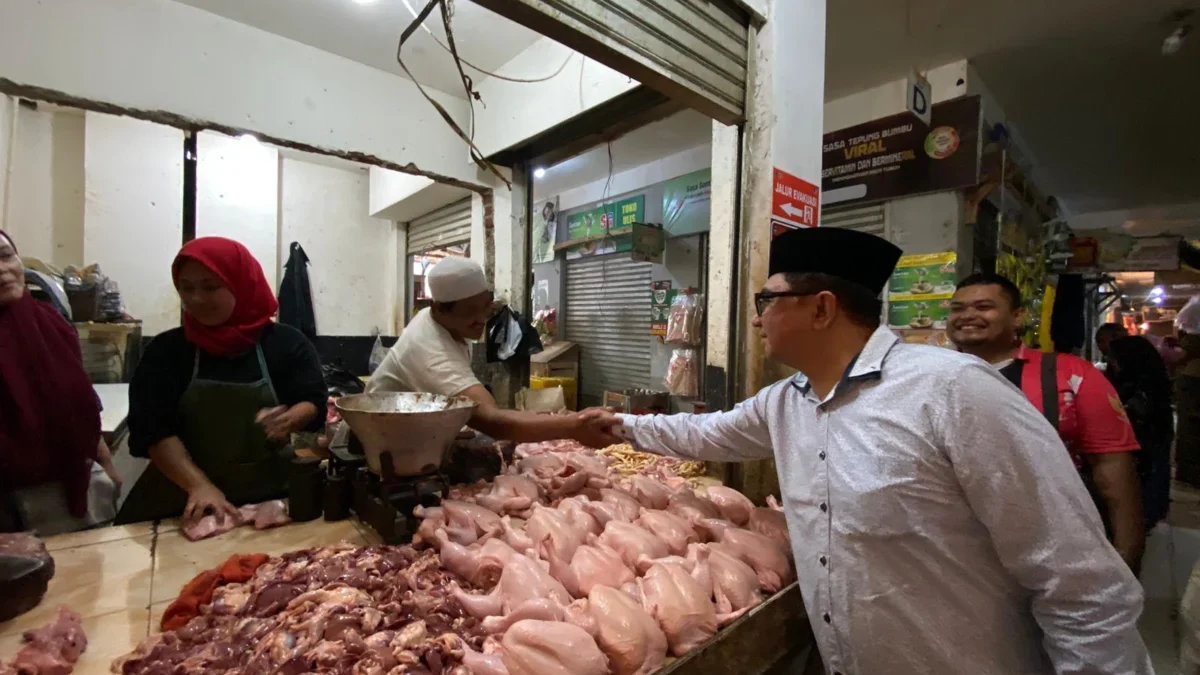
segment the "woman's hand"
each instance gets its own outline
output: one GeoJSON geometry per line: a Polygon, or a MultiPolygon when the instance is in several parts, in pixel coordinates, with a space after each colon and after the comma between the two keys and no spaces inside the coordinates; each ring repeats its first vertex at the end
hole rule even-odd
{"type": "Polygon", "coordinates": [[[239,522],[241,517],[237,508],[227,501],[223,492],[210,482],[196,488],[189,492],[187,504],[183,514],[184,522],[194,522],[210,512],[220,521],[224,523],[226,518],[232,518],[235,523],[239,522]]]}
{"type": "Polygon", "coordinates": [[[256,422],[264,427],[268,440],[275,441],[286,441],[292,432],[295,423],[290,414],[290,409],[286,406],[280,406],[273,408],[267,408],[260,410],[256,417],[256,422]]]}

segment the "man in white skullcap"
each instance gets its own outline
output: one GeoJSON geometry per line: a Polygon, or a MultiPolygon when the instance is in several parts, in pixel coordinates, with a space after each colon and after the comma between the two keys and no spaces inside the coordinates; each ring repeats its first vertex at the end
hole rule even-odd
{"type": "Polygon", "coordinates": [[[592,447],[603,447],[608,437],[576,415],[552,416],[501,409],[494,398],[473,373],[468,341],[481,339],[492,311],[493,296],[482,267],[471,259],[448,257],[434,265],[427,277],[433,301],[432,306],[419,312],[408,325],[383,362],[373,374],[367,387],[367,393],[400,392],[421,392],[452,396],[463,395],[480,405],[468,425],[496,439],[531,442],[572,438],[592,447]]]}

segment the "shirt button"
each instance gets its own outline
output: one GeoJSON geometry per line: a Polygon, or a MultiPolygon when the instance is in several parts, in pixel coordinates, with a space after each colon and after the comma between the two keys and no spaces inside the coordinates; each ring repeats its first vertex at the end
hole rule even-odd
{"type": "Polygon", "coordinates": [[[821,460],[825,460],[826,456],[826,453],[823,451],[822,450],[819,454],[819,459],[821,460]]]}
{"type": "Polygon", "coordinates": [[[827,512],[828,508],[826,503],[822,503],[818,506],[822,512],[827,512]]]}
{"type": "Polygon", "coordinates": [[[824,555],[819,558],[819,561],[822,566],[826,566],[827,564],[827,559],[824,555]]]}
{"type": "Polygon", "coordinates": [[[826,613],[823,615],[823,619],[827,624],[831,623],[831,618],[830,614],[826,613]]]}

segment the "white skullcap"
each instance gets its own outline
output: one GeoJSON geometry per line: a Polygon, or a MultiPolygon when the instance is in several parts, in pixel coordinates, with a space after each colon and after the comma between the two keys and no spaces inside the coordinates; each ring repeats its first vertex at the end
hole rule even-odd
{"type": "Polygon", "coordinates": [[[489,288],[483,268],[476,262],[468,258],[446,257],[432,267],[427,278],[433,301],[442,303],[459,301],[486,292],[489,288]]]}

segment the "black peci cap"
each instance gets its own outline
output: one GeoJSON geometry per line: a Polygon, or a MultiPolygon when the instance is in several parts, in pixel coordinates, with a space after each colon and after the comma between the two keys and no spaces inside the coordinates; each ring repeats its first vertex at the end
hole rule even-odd
{"type": "Polygon", "coordinates": [[[881,293],[891,276],[902,253],[901,249],[880,237],[848,229],[825,227],[812,227],[792,230],[782,234],[772,241],[769,264],[769,274],[824,274],[859,284],[877,294],[881,293]]]}

